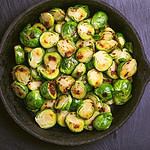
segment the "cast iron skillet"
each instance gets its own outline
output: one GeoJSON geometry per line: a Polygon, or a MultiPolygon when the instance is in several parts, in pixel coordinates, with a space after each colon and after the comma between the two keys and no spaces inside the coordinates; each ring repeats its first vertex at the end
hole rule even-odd
{"type": "Polygon", "coordinates": [[[38,138],[44,141],[62,145],[78,145],[91,142],[102,138],[108,135],[123,125],[128,119],[134,111],[138,104],[142,95],[147,82],[150,80],[150,65],[147,60],[144,51],[141,41],[137,33],[133,27],[125,17],[118,12],[118,11],[107,4],[98,0],[83,0],[85,1],[77,0],[45,0],[33,6],[28,9],[16,18],[14,22],[10,25],[3,38],[1,43],[0,50],[1,59],[0,62],[0,74],[1,80],[0,82],[1,86],[0,90],[1,98],[10,116],[14,119],[16,123],[29,133],[38,138]],[[138,70],[135,76],[134,75],[133,92],[132,90],[133,95],[132,99],[126,104],[122,106],[113,106],[113,113],[114,119],[112,125],[108,130],[101,132],[94,131],[90,132],[85,131],[81,133],[76,134],[72,133],[67,129],[62,128],[57,126],[48,130],[44,130],[39,128],[35,122],[33,117],[24,107],[22,101],[15,96],[11,89],[10,85],[12,81],[11,75],[10,73],[12,68],[15,64],[13,49],[14,45],[19,43],[19,33],[27,23],[31,23],[38,22],[38,19],[41,12],[49,10],[52,8],[57,7],[65,8],[77,4],[87,4],[89,7],[92,14],[97,11],[101,10],[106,12],[109,17],[109,23],[112,28],[119,32],[119,31],[123,33],[128,40],[133,42],[134,48],[134,56],[138,63],[138,70]]]}

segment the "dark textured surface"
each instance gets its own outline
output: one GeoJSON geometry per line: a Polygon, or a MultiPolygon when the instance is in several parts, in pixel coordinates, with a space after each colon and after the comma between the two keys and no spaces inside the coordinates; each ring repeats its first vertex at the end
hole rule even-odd
{"type": "MultiPolygon", "coordinates": [[[[0,110],[0,122],[1,120],[0,129],[0,149],[23,149],[21,150],[28,149],[68,149],[92,149],[94,150],[99,149],[119,149],[123,150],[125,149],[148,150],[150,147],[150,142],[149,144],[150,139],[149,135],[150,131],[150,120],[149,118],[150,112],[149,108],[150,102],[149,103],[150,96],[148,91],[150,90],[150,84],[148,84],[142,99],[136,111],[126,124],[120,129],[115,133],[100,141],[92,143],[87,146],[84,145],[79,147],[66,148],[66,147],[55,146],[51,144],[47,144],[36,139],[26,133],[17,126],[11,119],[7,114],[3,108],[3,105],[0,105],[1,109],[0,110]]],[[[149,27],[150,24],[148,19],[150,11],[149,12],[150,1],[143,1],[137,0],[131,1],[127,0],[123,1],[115,0],[106,1],[121,11],[132,23],[139,33],[142,39],[145,49],[147,56],[150,56],[149,45],[150,47],[149,40],[149,36],[150,38],[149,32],[150,28],[149,27]]],[[[0,7],[2,7],[0,10],[0,18],[2,18],[0,25],[1,36],[6,28],[12,20],[21,12],[31,4],[37,2],[38,0],[31,1],[27,0],[22,1],[16,0],[10,1],[6,0],[4,1],[0,1],[0,7]]]]}

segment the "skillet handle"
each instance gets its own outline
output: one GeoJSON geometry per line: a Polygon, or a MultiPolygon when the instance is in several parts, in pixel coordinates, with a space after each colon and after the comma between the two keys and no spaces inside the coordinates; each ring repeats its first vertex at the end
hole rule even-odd
{"type": "Polygon", "coordinates": [[[147,60],[145,60],[145,65],[143,69],[144,79],[146,82],[146,83],[150,82],[150,62],[147,60]]]}

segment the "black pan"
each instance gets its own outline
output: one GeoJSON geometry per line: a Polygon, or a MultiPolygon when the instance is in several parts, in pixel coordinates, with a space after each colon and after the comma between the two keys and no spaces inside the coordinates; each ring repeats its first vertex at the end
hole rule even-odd
{"type": "Polygon", "coordinates": [[[98,0],[83,0],[85,1],[77,0],[45,0],[33,6],[28,9],[16,18],[14,22],[10,25],[3,38],[1,43],[0,50],[1,59],[0,62],[0,82],[1,86],[0,90],[1,98],[10,116],[14,119],[17,124],[29,133],[38,138],[44,141],[62,145],[78,145],[91,142],[96,140],[101,139],[106,136],[113,132],[124,124],[129,118],[134,111],[138,104],[144,91],[145,87],[147,83],[150,79],[150,66],[145,55],[143,47],[140,39],[137,33],[133,27],[126,18],[115,9],[105,3],[98,0]],[[38,22],[40,12],[49,10],[54,7],[60,7],[65,9],[70,6],[77,4],[86,4],[90,7],[91,14],[99,10],[105,11],[109,17],[109,23],[112,28],[119,32],[119,31],[123,33],[128,40],[133,42],[134,48],[134,56],[138,63],[138,70],[135,76],[134,75],[133,92],[132,90],[133,96],[129,102],[122,106],[113,106],[113,113],[114,119],[112,125],[108,130],[100,132],[95,131],[89,132],[85,131],[81,133],[76,134],[72,133],[68,130],[57,126],[51,129],[46,130],[40,129],[29,112],[24,108],[22,101],[15,96],[11,89],[10,85],[12,81],[11,75],[10,73],[12,68],[15,64],[13,49],[14,45],[19,43],[19,33],[27,23],[31,23],[38,22]]]}

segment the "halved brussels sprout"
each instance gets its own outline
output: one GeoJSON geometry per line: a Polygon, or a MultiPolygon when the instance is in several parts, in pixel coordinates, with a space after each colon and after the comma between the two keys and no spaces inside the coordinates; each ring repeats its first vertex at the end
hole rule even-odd
{"type": "Polygon", "coordinates": [[[104,12],[100,11],[98,12],[97,12],[93,15],[92,20],[91,22],[95,29],[97,29],[105,27],[106,23],[107,25],[108,18],[107,14],[104,12]]]}
{"type": "Polygon", "coordinates": [[[98,87],[102,84],[103,80],[103,76],[102,72],[97,71],[96,69],[91,69],[93,70],[89,70],[87,74],[88,81],[90,85],[94,86],[95,88],[98,87]]]}
{"type": "Polygon", "coordinates": [[[131,95],[132,86],[131,82],[126,79],[124,80],[119,79],[121,80],[117,80],[114,84],[114,87],[113,98],[115,102],[116,105],[122,105],[126,103],[132,96],[131,95]]]}
{"type": "Polygon", "coordinates": [[[41,96],[39,90],[36,90],[29,92],[27,96],[26,95],[25,104],[27,109],[33,112],[37,112],[41,107],[43,105],[44,101],[43,97],[41,96]]]}
{"type": "Polygon", "coordinates": [[[92,60],[90,61],[85,64],[87,72],[88,71],[92,69],[94,69],[94,64],[92,60]]]}
{"type": "Polygon", "coordinates": [[[53,127],[56,123],[56,115],[53,110],[49,109],[44,109],[46,110],[43,110],[37,113],[37,114],[35,118],[35,120],[40,127],[40,128],[47,129],[53,127]]]}
{"type": "Polygon", "coordinates": [[[104,51],[99,51],[97,52],[93,55],[94,63],[95,68],[99,71],[105,71],[112,65],[113,61],[112,57],[106,52],[104,51]]]}
{"type": "Polygon", "coordinates": [[[69,130],[71,130],[73,132],[80,132],[84,130],[84,120],[78,117],[75,112],[69,112],[67,116],[66,117],[65,121],[67,126],[68,126],[69,130]]]}
{"type": "Polygon", "coordinates": [[[111,66],[107,71],[108,72],[106,72],[109,77],[113,79],[117,79],[118,78],[117,71],[118,68],[116,63],[115,62],[114,60],[111,66]]]}
{"type": "Polygon", "coordinates": [[[58,97],[55,104],[55,109],[60,110],[69,110],[70,106],[72,102],[72,97],[69,95],[63,95],[59,97],[58,97]]]}
{"type": "Polygon", "coordinates": [[[117,41],[120,48],[123,48],[125,44],[125,39],[122,33],[116,33],[115,37],[117,41]]]}
{"type": "Polygon", "coordinates": [[[106,102],[112,99],[112,91],[114,91],[113,86],[112,85],[107,83],[103,83],[102,85],[94,90],[95,94],[99,96],[101,98],[102,102],[106,102]]]}
{"type": "Polygon", "coordinates": [[[29,81],[28,86],[29,89],[32,90],[39,90],[41,85],[42,85],[42,81],[38,80],[31,80],[33,81],[29,81]]]}
{"type": "Polygon", "coordinates": [[[55,31],[60,34],[61,34],[62,26],[65,22],[66,21],[61,21],[63,22],[58,22],[55,26],[55,31]]]}
{"type": "Polygon", "coordinates": [[[66,123],[65,122],[66,116],[67,116],[69,112],[65,110],[58,110],[57,113],[57,123],[62,127],[66,127],[66,123]]]}
{"type": "Polygon", "coordinates": [[[110,41],[106,40],[99,40],[101,41],[97,41],[96,44],[96,48],[99,50],[103,51],[110,52],[117,46],[117,42],[114,40],[108,40],[110,41]]]}
{"type": "Polygon", "coordinates": [[[85,19],[86,18],[88,18],[90,13],[87,5],[76,5],[73,7],[69,7],[67,11],[67,15],[72,19],[77,22],[79,22],[85,19]]]}
{"type": "Polygon", "coordinates": [[[32,51],[34,49],[30,47],[24,47],[24,52],[27,53],[32,51]]]}
{"type": "Polygon", "coordinates": [[[86,122],[83,123],[85,123],[84,127],[85,129],[90,131],[93,130],[93,122],[95,119],[100,113],[101,112],[95,111],[93,115],[91,115],[93,116],[88,119],[84,121],[86,122]]]}
{"type": "Polygon", "coordinates": [[[77,110],[77,115],[84,119],[89,119],[91,116],[92,118],[92,116],[94,112],[94,102],[92,100],[88,99],[84,100],[83,102],[77,110]]]}
{"type": "Polygon", "coordinates": [[[118,67],[118,73],[121,79],[127,79],[127,78],[132,76],[136,73],[137,69],[137,63],[135,59],[130,59],[132,60],[129,60],[126,62],[121,63],[118,67]]]}
{"type": "Polygon", "coordinates": [[[49,81],[46,81],[42,84],[40,88],[40,92],[43,97],[47,99],[56,99],[57,95],[57,93],[55,85],[55,81],[53,80],[49,81]]]}
{"type": "Polygon", "coordinates": [[[112,84],[113,82],[111,78],[104,74],[103,75],[103,83],[107,83],[112,84]]]}
{"type": "Polygon", "coordinates": [[[58,85],[60,91],[64,94],[68,94],[71,88],[75,81],[73,77],[64,75],[63,75],[59,77],[58,77],[56,81],[58,85]]]}
{"type": "Polygon", "coordinates": [[[78,78],[86,73],[86,68],[85,64],[81,63],[79,63],[76,67],[72,73],[72,76],[76,78],[78,78]]]}
{"type": "Polygon", "coordinates": [[[110,126],[112,122],[113,118],[111,113],[109,112],[103,112],[105,113],[101,113],[101,114],[97,116],[93,123],[93,127],[97,130],[99,131],[108,129],[110,126]]]}
{"type": "Polygon", "coordinates": [[[11,85],[13,89],[14,93],[15,91],[16,96],[22,99],[24,99],[28,93],[28,89],[27,86],[26,86],[23,84],[19,82],[15,81],[11,84],[11,85]]]}
{"type": "Polygon", "coordinates": [[[45,26],[43,24],[39,23],[36,23],[32,26],[35,27],[39,29],[43,32],[46,32],[47,30],[45,26]]]}
{"type": "Polygon", "coordinates": [[[48,12],[43,12],[42,14],[41,12],[40,18],[40,22],[46,26],[48,28],[52,27],[53,25],[54,27],[54,17],[52,16],[53,15],[48,12]]]}
{"type": "Polygon", "coordinates": [[[69,110],[72,112],[76,112],[79,106],[82,104],[83,100],[79,99],[74,99],[73,97],[71,105],[69,110]]]}
{"type": "Polygon", "coordinates": [[[125,48],[131,53],[133,53],[133,46],[132,42],[126,42],[125,44],[125,48]]]}
{"type": "Polygon", "coordinates": [[[30,72],[29,68],[23,65],[18,65],[14,67],[12,73],[14,81],[15,79],[20,82],[24,84],[25,85],[27,85],[30,80],[30,72]]]}
{"type": "Polygon", "coordinates": [[[54,109],[54,107],[56,100],[44,100],[44,102],[41,108],[41,110],[48,109],[54,109]]]}
{"type": "Polygon", "coordinates": [[[121,56],[122,50],[118,48],[114,49],[110,54],[111,55],[113,59],[117,59],[121,56]]]}
{"type": "Polygon", "coordinates": [[[32,79],[39,80],[43,79],[42,78],[39,74],[36,69],[30,68],[31,75],[32,79]]]}
{"type": "Polygon", "coordinates": [[[59,34],[55,32],[47,31],[48,32],[44,32],[41,36],[40,39],[40,43],[42,46],[42,47],[46,48],[50,48],[56,45],[57,45],[57,43],[59,40],[59,34]]]}
{"type": "Polygon", "coordinates": [[[95,32],[94,28],[90,23],[82,21],[82,23],[81,21],[78,25],[78,33],[80,37],[84,40],[86,40],[91,39],[95,32]]]}
{"type": "Polygon", "coordinates": [[[25,59],[25,54],[23,48],[22,49],[21,45],[16,45],[14,48],[15,54],[15,58],[16,64],[20,64],[24,63],[25,59]]]}
{"type": "Polygon", "coordinates": [[[20,32],[20,40],[23,45],[29,47],[38,47],[39,45],[39,40],[42,33],[43,32],[39,29],[35,27],[31,27],[31,25],[29,24],[22,30],[24,31],[20,32]]]}
{"type": "Polygon", "coordinates": [[[93,50],[91,48],[87,47],[81,47],[83,48],[79,48],[76,54],[76,59],[80,62],[86,63],[90,61],[92,58],[93,54],[93,50]]]}
{"type": "MultiPolygon", "coordinates": [[[[104,103],[103,102],[101,109],[99,111],[100,113],[107,112],[111,112],[111,108],[108,104],[104,103]]],[[[109,101],[108,100],[108,102],[109,102],[109,101]]]]}
{"type": "Polygon", "coordinates": [[[54,19],[56,22],[61,21],[63,21],[65,18],[65,13],[62,9],[58,8],[54,8],[50,10],[50,12],[54,18],[54,19]]]}
{"type": "Polygon", "coordinates": [[[46,53],[52,52],[56,52],[57,50],[57,48],[56,47],[52,47],[48,49],[46,49],[46,53]]]}
{"type": "Polygon", "coordinates": [[[42,62],[45,52],[44,49],[43,49],[39,47],[38,48],[34,48],[31,52],[28,53],[28,61],[29,65],[33,68],[37,68],[42,62]]]}
{"type": "Polygon", "coordinates": [[[83,82],[78,80],[78,82],[77,80],[73,86],[72,85],[71,92],[72,96],[77,99],[81,99],[85,97],[86,95],[87,90],[86,87],[83,82]]]}
{"type": "Polygon", "coordinates": [[[78,62],[74,57],[70,57],[68,58],[64,58],[61,63],[60,67],[60,71],[65,74],[71,74],[74,69],[78,63],[78,62]]]}
{"type": "Polygon", "coordinates": [[[69,57],[75,53],[76,51],[76,47],[74,43],[74,42],[67,40],[60,40],[57,45],[58,52],[64,57],[69,57]]]}

